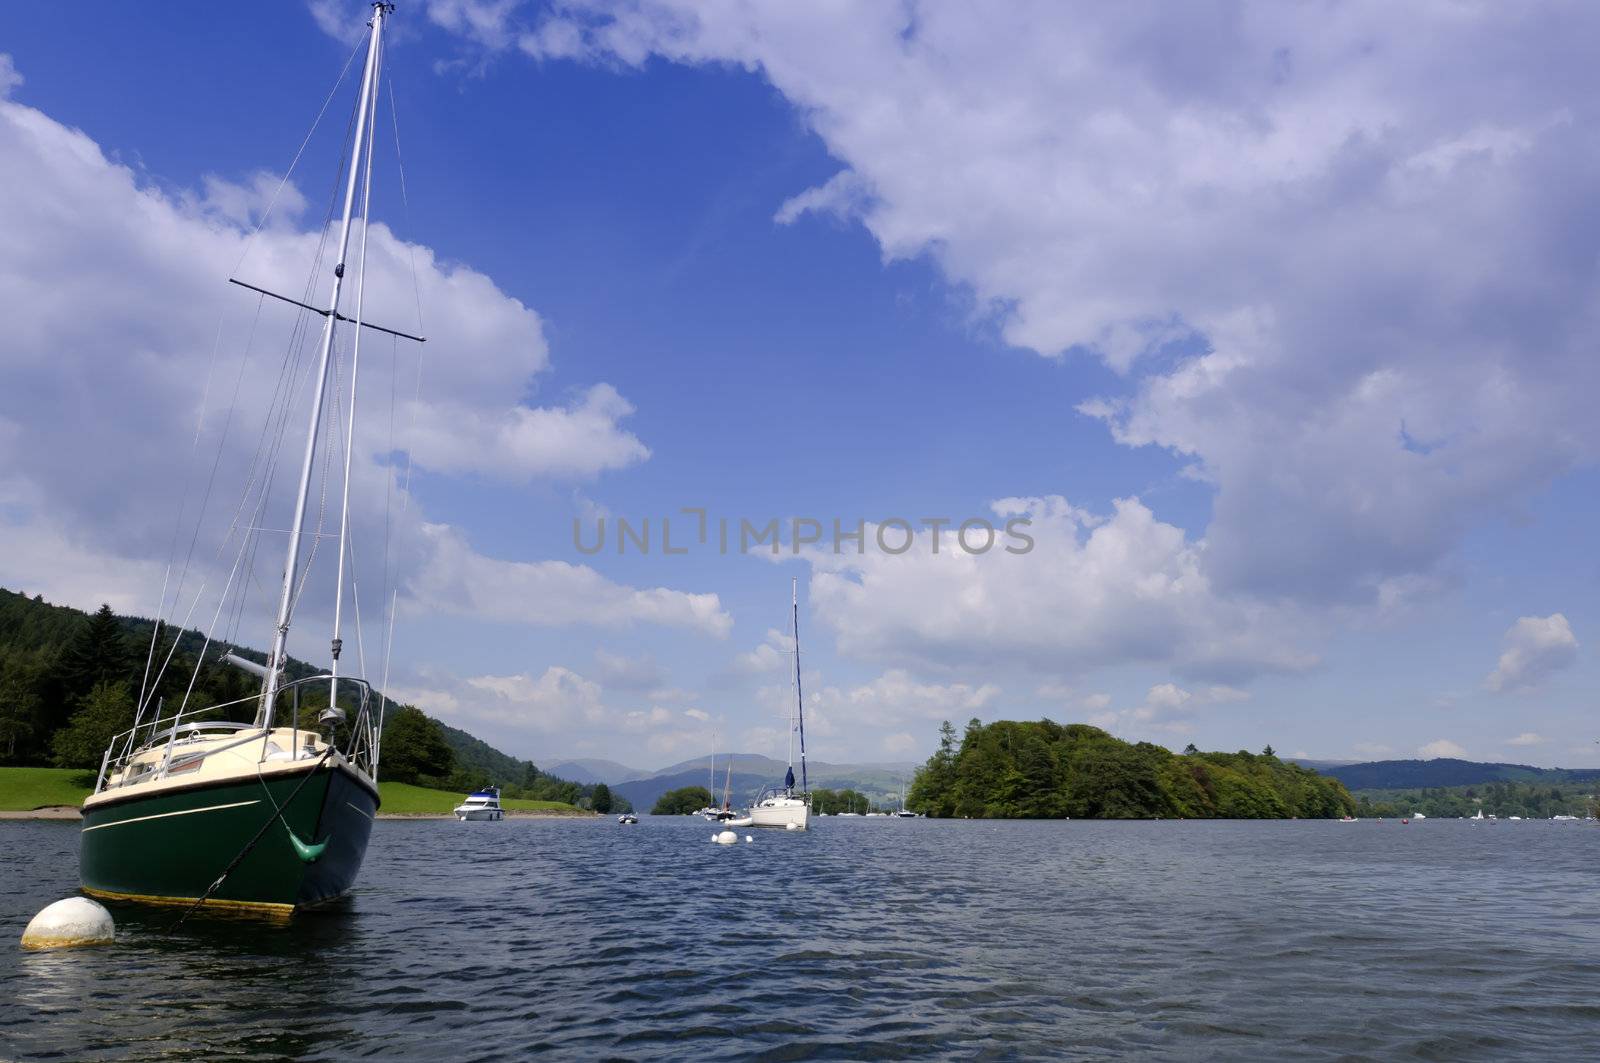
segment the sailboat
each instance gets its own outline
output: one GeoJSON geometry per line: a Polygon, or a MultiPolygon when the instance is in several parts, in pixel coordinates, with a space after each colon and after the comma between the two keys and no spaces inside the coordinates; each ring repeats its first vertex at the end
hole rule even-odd
{"type": "MultiPolygon", "coordinates": [[[[715,763],[716,731],[712,732],[712,750],[709,761],[707,794],[710,799],[707,805],[698,810],[697,814],[708,820],[719,820],[722,809],[718,808],[715,802],[715,763]]],[[[730,772],[732,756],[730,752],[730,772]]]]}
{"type": "MultiPolygon", "coordinates": [[[[326,304],[316,306],[230,278],[234,283],[321,316],[320,353],[271,649],[264,665],[226,652],[221,659],[261,678],[261,692],[233,702],[190,709],[186,702],[163,720],[160,702],[142,692],[133,728],[112,739],[83,810],[79,869],[84,892],[106,898],[220,907],[286,914],[340,897],[352,888],[361,867],[380,798],[377,785],[383,707],[364,680],[339,674],[349,520],[350,453],[355,431],[355,381],[364,327],[420,342],[422,338],[362,321],[372,154],[384,29],[394,5],[383,1],[373,5],[349,159],[344,171],[343,208],[326,304]],[[348,436],[343,442],[344,482],[330,668],[323,673],[290,678],[288,643],[294,609],[311,565],[299,557],[317,462],[336,326],[352,323],[348,436]],[[358,188],[363,232],[355,267],[353,318],[345,316],[341,305],[358,188]],[[252,722],[228,722],[228,716],[252,711],[252,722]]],[[[209,637],[196,662],[197,672],[211,645],[209,637]]]]}
{"type": "Polygon", "coordinates": [[[803,702],[798,625],[797,579],[792,582],[792,633],[794,644],[794,671],[793,676],[795,697],[790,718],[788,763],[783,787],[770,787],[763,791],[749,811],[751,826],[793,829],[806,829],[809,821],[810,801],[805,765],[803,702]],[[795,787],[794,760],[795,742],[798,733],[801,771],[799,793],[795,787]]]}

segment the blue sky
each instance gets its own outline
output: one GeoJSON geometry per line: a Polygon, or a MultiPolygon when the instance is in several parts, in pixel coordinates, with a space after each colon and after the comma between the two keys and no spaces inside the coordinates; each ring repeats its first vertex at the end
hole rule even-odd
{"type": "MultiPolygon", "coordinates": [[[[1088,719],[1128,738],[1350,758],[1450,754],[1548,764],[1594,764],[1594,425],[1594,111],[1572,11],[1480,12],[1449,22],[1358,6],[1321,17],[1250,5],[1073,16],[1053,5],[1017,5],[978,25],[944,5],[863,5],[815,11],[435,0],[401,7],[389,56],[411,202],[401,209],[390,141],[380,140],[374,211],[398,240],[425,250],[423,316],[430,330],[411,521],[397,532],[402,604],[392,686],[436,714],[523,756],[590,755],[652,767],[721,744],[779,753],[787,687],[770,629],[784,626],[790,577],[800,578],[814,756],[835,760],[922,759],[943,717],[1088,719]],[[573,520],[678,518],[687,505],[734,519],[995,518],[997,503],[1043,529],[1026,557],[932,555],[926,532],[904,557],[583,555],[572,547],[573,520]]],[[[0,300],[27,327],[0,345],[0,582],[58,600],[156,612],[178,491],[161,455],[187,450],[216,319],[224,314],[223,368],[239,356],[253,304],[220,286],[260,206],[257,174],[281,175],[362,25],[360,5],[268,8],[9,7],[0,16],[8,187],[0,300]]],[[[292,271],[326,205],[348,93],[292,179],[306,208],[281,214],[247,252],[246,269],[292,271]]],[[[325,598],[310,599],[291,648],[312,660],[326,637],[325,598]]],[[[392,454],[364,447],[357,494],[377,502],[392,454]]],[[[396,315],[412,314],[406,273],[378,268],[396,315]]],[[[259,593],[240,638],[266,642],[259,593]]],[[[387,421],[387,380],[378,368],[371,417],[387,421]]]]}

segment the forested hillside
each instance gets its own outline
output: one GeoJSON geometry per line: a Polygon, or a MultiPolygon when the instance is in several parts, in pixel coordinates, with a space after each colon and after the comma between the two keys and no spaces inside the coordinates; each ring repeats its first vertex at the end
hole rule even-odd
{"type": "Polygon", "coordinates": [[[985,725],[973,719],[958,743],[951,724],[943,725],[939,749],[917,773],[907,805],[914,810],[941,817],[1008,818],[1327,818],[1351,814],[1356,804],[1341,782],[1280,760],[1268,749],[1260,753],[1203,753],[1191,747],[1181,755],[1150,743],[1130,744],[1090,725],[1003,721],[985,725]]]}
{"type": "MultiPolygon", "coordinates": [[[[266,655],[247,648],[212,644],[197,674],[194,666],[205,640],[198,631],[163,628],[152,652],[153,620],[118,616],[106,605],[93,615],[0,588],[0,764],[95,768],[112,736],[132,726],[137,697],[150,661],[156,703],[169,715],[186,699],[190,707],[236,703],[217,712],[214,717],[243,721],[253,718],[260,682],[255,676],[219,661],[223,649],[262,663],[266,655]]],[[[384,778],[463,791],[490,784],[503,786],[507,797],[585,804],[596,788],[548,776],[529,762],[510,757],[469,734],[437,722],[412,706],[391,706],[386,716],[381,773],[384,778]]],[[[320,671],[291,657],[285,670],[292,679],[320,671]]]]}

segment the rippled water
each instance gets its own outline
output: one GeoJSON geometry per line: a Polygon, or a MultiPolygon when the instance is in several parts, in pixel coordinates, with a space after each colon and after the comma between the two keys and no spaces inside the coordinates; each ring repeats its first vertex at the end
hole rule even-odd
{"type": "MultiPolygon", "coordinates": [[[[645,817],[637,828],[604,821],[379,822],[356,895],[340,907],[283,925],[201,918],[168,935],[175,912],[117,906],[119,941],[114,947],[35,955],[0,946],[0,1059],[523,1059],[536,1052],[571,1058],[791,1059],[806,1058],[1594,1058],[1600,1042],[1600,934],[1595,871],[1600,827],[1569,823],[1017,823],[826,819],[808,834],[754,833],[755,843],[719,848],[701,820],[645,817]]],[[[76,823],[0,822],[0,911],[14,943],[34,911],[76,889],[76,823]]]]}

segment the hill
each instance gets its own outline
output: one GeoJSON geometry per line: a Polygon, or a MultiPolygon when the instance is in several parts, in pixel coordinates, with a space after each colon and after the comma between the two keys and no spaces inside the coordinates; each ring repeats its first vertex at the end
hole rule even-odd
{"type": "Polygon", "coordinates": [[[919,772],[907,805],[932,816],[988,818],[1327,818],[1350,814],[1356,803],[1341,783],[1265,752],[1207,753],[1192,749],[1181,755],[1148,742],[1128,743],[1090,725],[1003,721],[985,725],[973,719],[957,745],[954,729],[945,724],[939,748],[919,772]]]}
{"type": "MultiPolygon", "coordinates": [[[[908,785],[915,768],[909,764],[868,764],[854,765],[816,761],[808,763],[806,774],[811,789],[855,790],[880,803],[889,803],[908,785]]],[[[662,794],[688,786],[707,786],[710,776],[711,756],[703,756],[674,764],[643,778],[634,778],[612,785],[613,792],[627,798],[635,808],[651,808],[662,794]]],[[[733,766],[732,793],[735,805],[747,804],[766,787],[782,783],[787,763],[759,754],[731,754],[733,766]]],[[[714,795],[720,801],[725,785],[729,753],[716,756],[714,795]]]]}
{"type": "Polygon", "coordinates": [[[560,760],[549,768],[550,773],[568,779],[585,784],[604,783],[610,786],[630,780],[650,776],[650,772],[632,768],[614,761],[592,758],[560,760]]]}
{"type": "MultiPolygon", "coordinates": [[[[123,730],[132,724],[134,702],[156,627],[149,618],[116,615],[104,607],[94,615],[0,588],[0,765],[42,767],[54,763],[83,768],[95,766],[112,730],[123,730]],[[91,743],[76,743],[93,749],[63,760],[57,736],[71,725],[85,697],[100,686],[113,691],[107,702],[124,717],[91,743]]],[[[450,751],[433,782],[444,789],[464,791],[492,783],[508,789],[508,797],[574,803],[585,802],[594,786],[542,773],[533,763],[512,757],[464,731],[429,718],[450,751]]],[[[224,650],[263,663],[265,654],[239,645],[212,643],[195,678],[190,706],[239,702],[224,712],[235,720],[248,721],[254,711],[253,696],[260,688],[256,677],[218,661],[224,650]]],[[[182,701],[206,639],[198,630],[163,627],[155,658],[172,657],[155,688],[169,711],[182,701]]],[[[284,667],[290,679],[319,674],[322,670],[291,656],[284,667]]],[[[404,707],[391,702],[385,732],[404,707]]]]}
{"type": "Polygon", "coordinates": [[[1493,762],[1475,762],[1450,758],[1437,758],[1428,760],[1391,760],[1339,765],[1320,769],[1322,774],[1340,780],[1351,790],[1403,790],[1480,785],[1496,781],[1551,784],[1578,783],[1600,780],[1600,769],[1539,768],[1527,765],[1493,762]]]}

